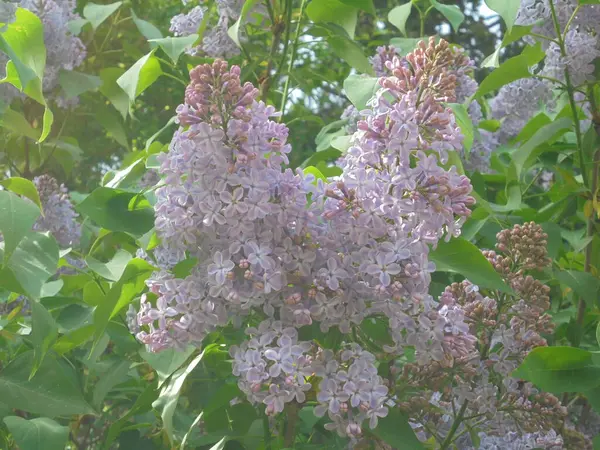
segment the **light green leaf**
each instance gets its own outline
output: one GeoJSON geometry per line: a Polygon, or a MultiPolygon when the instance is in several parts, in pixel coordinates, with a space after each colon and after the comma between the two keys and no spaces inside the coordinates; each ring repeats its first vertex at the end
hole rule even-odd
{"type": "Polygon", "coordinates": [[[103,178],[103,184],[105,187],[114,188],[125,187],[130,185],[140,179],[146,171],[144,161],[143,159],[138,159],[124,169],[114,172],[109,172],[105,175],[106,183],[103,178]]]}
{"type": "Polygon", "coordinates": [[[408,416],[403,413],[396,408],[390,408],[387,416],[379,419],[377,427],[371,432],[376,436],[394,448],[406,450],[424,450],[423,444],[417,438],[409,423],[408,416]]]}
{"type": "Polygon", "coordinates": [[[516,169],[516,174],[517,180],[519,180],[522,172],[528,168],[532,163],[532,161],[528,161],[536,148],[544,143],[554,139],[568,131],[572,125],[572,118],[564,117],[554,121],[538,129],[536,133],[524,144],[512,154],[512,160],[516,169]]]}
{"type": "Polygon", "coordinates": [[[129,69],[123,75],[117,79],[117,83],[129,97],[130,102],[134,102],[135,98],[157,80],[162,75],[162,70],[159,61],[154,55],[155,50],[153,50],[141,58],[129,69]]]}
{"type": "Polygon", "coordinates": [[[439,3],[437,0],[430,0],[433,7],[445,16],[451,24],[456,33],[458,29],[462,22],[464,21],[465,17],[458,6],[454,5],[447,5],[439,3]]]}
{"type": "Polygon", "coordinates": [[[42,83],[46,62],[46,50],[44,42],[43,26],[40,20],[36,15],[20,7],[16,14],[16,20],[7,27],[6,31],[0,34],[0,51],[4,51],[11,58],[6,67],[6,76],[0,83],[8,82],[45,107],[42,123],[42,131],[38,142],[44,141],[50,132],[53,120],[53,115],[47,104],[42,91],[42,83]]]}
{"type": "Polygon", "coordinates": [[[473,99],[479,98],[488,93],[497,90],[503,86],[519,79],[531,77],[530,67],[536,64],[545,57],[545,53],[541,46],[539,42],[534,46],[527,46],[521,54],[509,59],[494,70],[482,81],[473,99]]]}
{"type": "Polygon", "coordinates": [[[355,107],[360,111],[367,107],[367,103],[375,94],[379,90],[378,78],[374,77],[368,77],[354,74],[345,79],[343,85],[345,94],[355,107]]]}
{"type": "Polygon", "coordinates": [[[156,26],[149,22],[139,18],[131,8],[131,15],[134,22],[136,26],[142,35],[148,40],[156,39],[160,39],[163,37],[161,32],[156,26]]]}
{"type": "Polygon", "coordinates": [[[29,232],[21,241],[0,272],[0,284],[10,291],[20,293],[35,298],[39,298],[43,287],[46,281],[55,274],[59,257],[58,252],[58,246],[54,238],[46,234],[29,232]]]}
{"type": "Polygon", "coordinates": [[[111,259],[111,260],[105,263],[100,261],[89,255],[85,258],[86,263],[90,269],[105,278],[112,281],[117,281],[122,275],[128,263],[132,258],[132,254],[120,248],[111,259]]]}
{"type": "Polygon", "coordinates": [[[584,299],[588,306],[596,305],[600,304],[600,279],[588,272],[573,270],[556,270],[555,273],[556,278],[563,284],[569,287],[578,295],[584,299]]]}
{"type": "Polygon", "coordinates": [[[436,265],[437,270],[458,273],[462,275],[474,284],[484,288],[495,289],[508,293],[513,292],[496,271],[491,264],[474,244],[461,238],[454,238],[447,242],[440,242],[437,248],[430,253],[430,258],[436,265]]]}
{"type": "Polygon", "coordinates": [[[100,77],[78,72],[65,70],[60,70],[58,79],[59,84],[69,99],[77,97],[87,91],[95,91],[102,85],[102,81],[100,77]]]}
{"type": "Polygon", "coordinates": [[[173,442],[173,417],[179,398],[183,384],[189,375],[201,361],[206,350],[206,348],[202,353],[192,360],[188,366],[177,371],[173,374],[169,382],[161,391],[158,399],[151,405],[156,409],[161,411],[161,415],[163,422],[163,427],[167,434],[171,442],[173,442]]]}
{"type": "Polygon", "coordinates": [[[4,238],[4,261],[6,262],[26,234],[29,233],[33,225],[40,214],[40,209],[32,202],[23,199],[11,192],[5,191],[0,191],[0,231],[4,238]]]}
{"type": "Polygon", "coordinates": [[[496,12],[501,16],[505,23],[508,32],[511,31],[517,16],[520,6],[521,0],[485,0],[486,5],[492,10],[496,12]]]}
{"type": "Polygon", "coordinates": [[[122,231],[138,236],[142,235],[151,229],[154,225],[154,210],[145,198],[134,193],[124,191],[117,189],[112,189],[105,187],[101,187],[96,189],[81,202],[76,208],[81,214],[88,217],[102,227],[112,231],[122,231]]]}
{"type": "Polygon", "coordinates": [[[18,112],[7,107],[0,115],[0,125],[9,131],[21,136],[24,136],[37,141],[39,133],[32,127],[24,116],[18,112]]]}
{"type": "Polygon", "coordinates": [[[310,174],[314,176],[316,180],[320,179],[325,181],[328,179],[327,178],[319,169],[314,166],[309,166],[303,169],[303,174],[310,174]]]}
{"type": "Polygon", "coordinates": [[[83,18],[79,18],[69,21],[67,24],[67,29],[74,35],[79,35],[84,26],[90,22],[87,19],[83,18]]]}
{"type": "Polygon", "coordinates": [[[593,363],[593,353],[582,349],[571,347],[560,347],[537,347],[530,352],[520,366],[510,376],[531,382],[543,390],[556,394],[567,392],[584,392],[600,386],[600,367],[593,363]]]}
{"type": "Polygon", "coordinates": [[[35,376],[29,381],[29,375],[32,369],[33,355],[31,351],[21,354],[0,372],[0,397],[3,403],[10,407],[49,417],[66,416],[81,414],[94,414],[93,410],[84,398],[74,370],[71,366],[63,361],[57,360],[49,355],[43,361],[35,376]]]}
{"type": "Polygon", "coordinates": [[[412,9],[412,1],[411,1],[402,5],[394,7],[388,14],[388,21],[402,32],[405,37],[407,35],[406,28],[406,23],[411,13],[412,9]]]}
{"type": "Polygon", "coordinates": [[[392,38],[390,41],[390,45],[392,45],[400,54],[405,55],[414,50],[418,46],[419,42],[423,41],[427,44],[429,37],[420,37],[418,38],[392,38]]]}
{"type": "Polygon", "coordinates": [[[372,66],[369,60],[365,55],[361,47],[355,42],[344,36],[331,36],[326,40],[335,53],[351,66],[361,73],[374,74],[372,66]]]}
{"type": "Polygon", "coordinates": [[[31,372],[29,376],[29,381],[34,377],[45,357],[47,352],[57,339],[58,335],[58,326],[52,316],[40,302],[36,301],[30,301],[32,312],[32,327],[31,340],[34,346],[34,361],[31,372]]]}
{"type": "Polygon", "coordinates": [[[160,46],[163,50],[175,64],[177,64],[180,56],[186,50],[192,47],[193,44],[198,40],[199,36],[198,34],[191,34],[191,35],[180,37],[171,37],[156,39],[150,39],[149,41],[152,47],[160,46]]]}
{"type": "Polygon", "coordinates": [[[474,138],[474,128],[469,114],[465,105],[456,103],[449,103],[448,105],[454,113],[456,121],[459,126],[464,137],[463,145],[465,149],[465,153],[468,153],[471,149],[473,144],[474,138]]]}
{"type": "Polygon", "coordinates": [[[42,211],[42,206],[38,192],[33,182],[24,178],[18,177],[12,177],[0,181],[0,185],[4,186],[8,190],[25,197],[31,199],[42,211]]]}
{"type": "Polygon", "coordinates": [[[354,38],[357,21],[357,15],[358,11],[356,8],[346,5],[340,1],[336,0],[312,0],[306,8],[306,12],[309,19],[316,23],[333,23],[343,28],[346,32],[351,40],[354,38]]]}
{"type": "Polygon", "coordinates": [[[96,344],[102,336],[110,319],[114,317],[138,295],[145,289],[145,280],[156,269],[144,260],[139,258],[133,258],[127,265],[120,279],[113,284],[103,300],[97,307],[94,313],[94,324],[96,327],[96,344]]]}
{"type": "Polygon", "coordinates": [[[372,0],[339,0],[345,4],[367,12],[374,15],[377,14],[372,0]]]}
{"type": "Polygon", "coordinates": [[[86,4],[83,10],[83,15],[91,24],[94,30],[96,29],[122,5],[122,0],[117,2],[105,5],[101,5],[90,2],[86,4]]]}
{"type": "Polygon", "coordinates": [[[247,16],[255,5],[260,2],[257,0],[246,0],[241,9],[240,16],[236,22],[228,29],[228,34],[232,40],[236,43],[238,47],[242,48],[239,38],[240,28],[247,16]]]}
{"type": "Polygon", "coordinates": [[[53,420],[45,417],[28,420],[15,416],[10,416],[3,419],[17,445],[19,446],[20,450],[64,450],[67,444],[69,432],[69,427],[62,426],[53,420]]]}

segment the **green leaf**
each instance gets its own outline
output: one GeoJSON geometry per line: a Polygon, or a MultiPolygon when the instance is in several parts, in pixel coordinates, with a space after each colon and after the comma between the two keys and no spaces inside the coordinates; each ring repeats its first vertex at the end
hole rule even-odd
{"type": "Polygon", "coordinates": [[[146,170],[143,158],[141,158],[135,161],[124,169],[116,171],[107,172],[102,181],[102,185],[106,187],[113,188],[125,187],[130,186],[141,178],[146,171],[146,170]]]}
{"type": "Polygon", "coordinates": [[[34,346],[34,363],[29,377],[29,381],[33,378],[44,359],[48,350],[54,343],[58,336],[58,326],[52,316],[40,302],[36,301],[30,301],[32,312],[32,327],[31,340],[34,346]]]}
{"type": "Polygon", "coordinates": [[[149,22],[139,18],[131,8],[131,13],[132,19],[140,32],[147,40],[157,39],[161,39],[163,37],[161,31],[155,26],[149,22]]]}
{"type": "Polygon", "coordinates": [[[94,319],[96,342],[102,337],[109,321],[114,317],[138,295],[145,289],[145,280],[156,269],[143,259],[137,258],[133,258],[127,265],[120,279],[113,284],[103,300],[97,307],[94,313],[94,319]]]}
{"type": "Polygon", "coordinates": [[[53,115],[47,104],[42,91],[42,83],[46,62],[46,50],[44,42],[43,26],[39,18],[34,14],[22,8],[18,8],[15,21],[7,27],[6,31],[0,34],[0,51],[4,51],[11,58],[6,67],[6,76],[0,83],[8,82],[45,107],[42,123],[42,131],[38,142],[43,142],[49,134],[53,121],[53,115]]]}
{"type": "Polygon", "coordinates": [[[345,4],[367,12],[374,15],[377,14],[372,0],[339,0],[345,4]]]}
{"type": "Polygon", "coordinates": [[[565,117],[554,121],[549,124],[538,129],[538,131],[524,144],[512,154],[512,160],[515,164],[517,181],[519,180],[523,170],[528,168],[531,163],[528,163],[528,160],[536,148],[549,140],[556,139],[557,135],[562,135],[572,127],[572,119],[565,117]]]}
{"type": "Polygon", "coordinates": [[[198,258],[194,257],[189,257],[179,262],[173,267],[172,271],[173,275],[177,278],[181,278],[182,279],[187,277],[198,263],[198,258]]]}
{"type": "Polygon", "coordinates": [[[224,450],[227,438],[228,437],[223,437],[223,438],[209,449],[210,450],[224,450]]]}
{"type": "Polygon", "coordinates": [[[478,128],[491,132],[495,132],[499,130],[501,126],[501,122],[497,120],[491,119],[486,119],[488,120],[483,120],[478,124],[478,128]]]}
{"type": "Polygon", "coordinates": [[[99,74],[103,84],[100,86],[99,91],[108,99],[121,115],[123,119],[126,117],[129,110],[129,97],[117,83],[117,80],[126,72],[122,69],[117,67],[109,67],[101,70],[99,74]]]}
{"type": "Polygon", "coordinates": [[[543,390],[556,394],[567,392],[585,392],[600,385],[600,368],[593,361],[593,353],[582,349],[571,347],[537,347],[530,352],[520,366],[510,376],[531,382],[543,390]]]}
{"type": "Polygon", "coordinates": [[[529,67],[535,65],[545,57],[545,53],[539,42],[534,46],[527,46],[521,54],[509,59],[494,70],[481,82],[479,88],[475,94],[474,99],[479,98],[488,93],[496,90],[507,84],[522,78],[528,78],[532,76],[529,67]]]}
{"type": "Polygon", "coordinates": [[[555,273],[556,278],[563,284],[569,287],[578,295],[583,298],[588,306],[592,306],[596,302],[597,306],[600,302],[600,280],[588,272],[573,270],[556,270],[555,273]]]}
{"type": "Polygon", "coordinates": [[[148,352],[144,350],[140,350],[139,354],[157,373],[160,385],[184,363],[191,355],[195,351],[195,347],[189,345],[184,351],[169,349],[164,350],[158,353],[148,352]]]}
{"type": "Polygon", "coordinates": [[[105,129],[107,136],[113,139],[127,150],[131,149],[130,148],[128,137],[123,122],[117,113],[111,108],[103,104],[101,104],[96,106],[95,114],[95,118],[98,122],[105,129]]]}
{"type": "Polygon", "coordinates": [[[427,42],[429,38],[427,37],[421,37],[417,38],[392,38],[389,44],[396,48],[399,53],[405,55],[409,53],[416,48],[421,41],[427,42]]]}
{"type": "Polygon", "coordinates": [[[246,0],[243,5],[238,19],[228,30],[228,34],[231,39],[236,43],[238,47],[242,47],[239,39],[240,27],[243,23],[246,17],[252,9],[260,0],[246,0]]]}
{"type": "Polygon", "coordinates": [[[91,270],[105,278],[112,281],[116,281],[120,279],[128,263],[132,258],[132,254],[120,248],[109,261],[105,263],[98,260],[91,256],[87,256],[85,259],[86,263],[91,270]]]}
{"type": "Polygon", "coordinates": [[[418,440],[411,427],[408,420],[408,416],[401,412],[395,408],[390,408],[387,416],[379,419],[377,427],[370,432],[394,448],[405,450],[421,450],[424,448],[421,442],[418,440]]]}
{"type": "Polygon", "coordinates": [[[58,79],[59,84],[65,93],[67,98],[69,99],[77,97],[87,91],[95,91],[102,85],[102,81],[100,77],[78,72],[67,70],[60,70],[58,79]]]}
{"type": "Polygon", "coordinates": [[[46,281],[55,274],[59,257],[57,244],[53,237],[39,233],[31,232],[21,241],[0,272],[0,284],[11,291],[27,295],[34,298],[39,298],[43,287],[46,281]]]}
{"type": "Polygon", "coordinates": [[[552,260],[556,260],[559,254],[562,249],[563,245],[560,226],[555,223],[550,222],[546,222],[541,224],[544,231],[548,236],[547,241],[548,255],[552,260]]]}
{"type": "Polygon", "coordinates": [[[469,114],[465,105],[456,103],[449,103],[448,105],[454,113],[457,123],[460,128],[464,138],[463,144],[465,149],[465,153],[469,152],[472,147],[474,139],[474,128],[469,114]]]}
{"type": "Polygon", "coordinates": [[[94,30],[96,29],[123,4],[122,0],[117,2],[105,5],[101,5],[90,2],[86,4],[83,10],[83,15],[91,24],[94,30]]]}
{"type": "Polygon", "coordinates": [[[355,42],[344,36],[331,36],[326,40],[335,53],[353,68],[362,73],[373,74],[373,69],[369,59],[365,56],[361,47],[355,42]]]}
{"type": "Polygon", "coordinates": [[[22,114],[11,109],[7,108],[2,113],[0,116],[0,125],[9,131],[15,133],[20,136],[25,136],[33,140],[37,140],[39,133],[33,128],[22,114]]]}
{"type": "Polygon", "coordinates": [[[128,381],[128,374],[131,363],[128,361],[120,361],[116,360],[109,369],[95,384],[92,397],[92,403],[96,409],[100,409],[107,394],[116,386],[124,382],[128,381]]]}
{"type": "Polygon", "coordinates": [[[351,39],[354,38],[357,21],[357,15],[358,11],[356,8],[346,5],[340,1],[336,0],[312,0],[306,8],[306,12],[309,19],[316,23],[333,23],[343,28],[351,39]]]}
{"type": "Polygon", "coordinates": [[[162,389],[158,398],[152,405],[156,409],[161,411],[161,415],[163,422],[163,427],[167,434],[172,444],[173,440],[173,416],[175,412],[183,384],[189,375],[201,361],[206,350],[206,348],[202,353],[192,360],[188,366],[177,371],[173,374],[168,384],[162,389]]]}
{"type": "Polygon", "coordinates": [[[412,1],[402,5],[394,7],[388,14],[388,21],[402,32],[403,35],[407,36],[406,27],[406,23],[411,13],[412,9],[412,1]]]}
{"type": "Polygon", "coordinates": [[[355,107],[360,111],[367,107],[367,102],[375,95],[379,88],[378,78],[358,75],[353,74],[344,80],[343,87],[345,94],[355,107]]]}
{"type": "Polygon", "coordinates": [[[69,364],[49,356],[45,358],[34,377],[29,381],[29,375],[32,368],[33,358],[32,351],[21,354],[0,372],[0,397],[3,403],[12,408],[17,408],[31,413],[49,417],[66,416],[81,414],[93,414],[94,412],[90,405],[84,399],[76,372],[69,364]]]}
{"type": "Polygon", "coordinates": [[[186,50],[192,47],[193,44],[198,40],[199,36],[198,34],[191,34],[191,35],[180,37],[171,37],[156,39],[150,39],[149,42],[153,47],[160,46],[163,50],[175,64],[177,64],[180,56],[186,50]]]}
{"type": "Polygon", "coordinates": [[[511,31],[517,16],[520,6],[521,0],[485,0],[486,5],[492,10],[496,12],[501,16],[505,23],[508,32],[511,31]]]}
{"type": "Polygon", "coordinates": [[[455,31],[458,32],[458,28],[462,23],[464,21],[465,17],[458,6],[454,5],[445,5],[440,3],[436,0],[430,0],[433,7],[445,16],[451,24],[455,31]]]}
{"type": "Polygon", "coordinates": [[[13,177],[0,181],[0,185],[4,186],[8,190],[25,197],[31,199],[42,211],[42,206],[38,192],[33,182],[24,178],[18,177],[13,177]]]}
{"type": "Polygon", "coordinates": [[[64,450],[67,444],[69,432],[69,427],[62,426],[53,420],[45,417],[28,420],[15,416],[10,416],[3,419],[13,438],[21,450],[64,450]]]}
{"type": "Polygon", "coordinates": [[[154,55],[155,50],[153,50],[141,58],[119,78],[117,79],[117,83],[128,96],[130,102],[134,102],[135,98],[157,80],[162,75],[162,70],[159,61],[154,55]]]}
{"type": "Polygon", "coordinates": [[[82,214],[88,217],[96,223],[104,228],[114,231],[123,231],[140,237],[154,226],[154,210],[145,198],[134,193],[124,191],[105,187],[101,187],[96,189],[75,208],[82,214]]]}
{"type": "Polygon", "coordinates": [[[458,273],[462,275],[474,284],[483,287],[491,289],[496,289],[510,294],[512,291],[495,270],[491,264],[474,244],[461,238],[454,238],[447,242],[440,242],[437,248],[430,253],[430,258],[436,265],[437,270],[458,273]]]}
{"type": "Polygon", "coordinates": [[[320,179],[326,181],[327,177],[317,168],[313,166],[309,166],[305,168],[304,167],[303,171],[305,175],[310,174],[314,176],[316,180],[320,179]]]}

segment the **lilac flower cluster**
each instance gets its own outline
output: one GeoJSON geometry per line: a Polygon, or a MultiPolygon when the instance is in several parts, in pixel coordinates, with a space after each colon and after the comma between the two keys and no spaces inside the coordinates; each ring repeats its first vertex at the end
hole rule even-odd
{"type": "Polygon", "coordinates": [[[240,345],[231,347],[230,352],[233,358],[233,374],[239,377],[238,385],[252,403],[262,403],[266,405],[266,414],[271,415],[277,414],[283,411],[285,404],[294,400],[300,403],[304,403],[306,399],[305,392],[311,389],[311,385],[307,380],[313,373],[311,352],[313,345],[309,342],[298,342],[298,331],[292,327],[284,328],[280,321],[265,320],[256,328],[246,328],[245,333],[252,338],[240,345]]]}
{"type": "MultiPolygon", "coordinates": [[[[227,58],[239,54],[240,50],[228,34],[228,29],[232,22],[239,18],[243,4],[243,0],[217,0],[217,4],[218,20],[215,26],[208,27],[201,44],[189,50],[188,53],[192,55],[204,54],[213,57],[220,57],[227,58]]],[[[175,16],[171,19],[171,24],[170,31],[176,36],[187,36],[197,33],[201,23],[205,20],[206,8],[202,6],[196,6],[186,14],[182,13],[175,16]]]]}
{"type": "Polygon", "coordinates": [[[79,216],[74,210],[69,198],[67,188],[63,185],[59,186],[56,180],[47,174],[34,178],[34,183],[38,191],[43,210],[43,215],[38,218],[33,227],[34,230],[43,232],[47,231],[51,233],[61,247],[65,248],[78,245],[81,235],[81,226],[75,219],[79,216]]]}
{"type": "Polygon", "coordinates": [[[273,415],[294,399],[300,403],[306,389],[315,389],[319,402],[330,405],[330,416],[340,434],[357,436],[365,419],[373,426],[385,415],[386,389],[378,378],[374,357],[354,346],[336,356],[310,343],[298,342],[295,329],[317,322],[324,333],[332,326],[347,334],[367,317],[384,314],[390,321],[395,344],[387,350],[401,353],[404,346],[416,346],[419,361],[442,360],[468,352],[474,344],[466,338],[468,328],[451,306],[438,312],[428,291],[433,264],[428,260],[429,246],[458,234],[473,202],[469,180],[452,169],[444,169],[437,164],[461,146],[462,138],[451,111],[441,105],[455,93],[455,77],[446,74],[458,55],[444,42],[423,44],[402,62],[397,57],[388,63],[391,75],[380,79],[381,89],[358,126],[338,183],[314,182],[314,178],[282,167],[288,163],[287,127],[270,119],[276,110],[256,100],[258,89],[239,81],[240,69],[220,61],[192,69],[184,103],[176,109],[181,127],[175,134],[168,153],[159,156],[164,184],[156,190],[156,230],[163,243],[153,253],[160,269],[147,282],[151,292],[141,298],[140,311],[127,314],[131,329],[152,351],[200,344],[207,333],[232,321],[239,327],[257,315],[265,319],[257,329],[247,329],[252,339],[231,350],[241,388],[251,401],[264,403],[273,415]],[[344,399],[347,391],[361,381],[374,389],[338,409],[328,395],[344,399]],[[198,263],[185,278],[176,278],[170,268],[189,256],[197,258],[198,263]],[[312,372],[322,379],[316,387],[306,379],[312,372]],[[336,372],[318,370],[319,361],[336,372]]]}
{"type": "MultiPolygon", "coordinates": [[[[542,335],[551,333],[553,328],[550,316],[545,313],[549,307],[549,288],[527,273],[531,271],[538,271],[550,264],[546,249],[547,236],[538,224],[526,223],[497,234],[497,252],[489,251],[482,252],[516,294],[510,295],[491,292],[487,296],[468,280],[448,286],[439,299],[438,312],[450,307],[460,326],[466,325],[467,330],[460,329],[462,341],[472,341],[471,347],[459,356],[425,364],[404,364],[400,378],[401,385],[415,388],[420,393],[409,398],[396,397],[400,408],[409,414],[419,436],[425,441],[434,435],[436,440],[451,443],[470,430],[480,431],[481,444],[478,448],[562,448],[563,439],[575,440],[583,438],[572,429],[561,437],[554,430],[562,429],[568,411],[554,395],[541,392],[532,385],[513,378],[511,374],[533,348],[546,345],[542,335]],[[532,442],[537,445],[525,447],[532,442]]],[[[459,448],[473,448],[473,443],[465,442],[459,448]]],[[[580,445],[567,448],[585,448],[580,445]]]]}
{"type": "MultiPolygon", "coordinates": [[[[59,74],[61,70],[71,71],[80,66],[84,61],[86,54],[85,46],[79,38],[71,34],[68,29],[69,22],[80,17],[74,12],[76,5],[74,0],[20,0],[16,6],[29,10],[39,17],[43,25],[44,31],[44,41],[46,49],[46,65],[43,80],[43,92],[50,95],[57,88],[59,74]]],[[[2,97],[8,102],[19,95],[17,89],[5,83],[0,89],[2,97]]],[[[54,97],[59,107],[67,107],[77,102],[77,99],[67,99],[59,94],[54,97]]],[[[8,56],[0,52],[0,70],[4,71],[8,56]]]]}

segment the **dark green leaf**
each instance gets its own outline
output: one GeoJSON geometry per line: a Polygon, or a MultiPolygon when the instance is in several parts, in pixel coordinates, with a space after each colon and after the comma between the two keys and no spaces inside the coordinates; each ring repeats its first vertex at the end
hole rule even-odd
{"type": "Polygon", "coordinates": [[[104,375],[96,382],[94,387],[92,404],[97,408],[100,409],[107,394],[116,386],[128,380],[128,374],[131,363],[128,361],[116,361],[104,375]]]}
{"type": "Polygon", "coordinates": [[[192,360],[188,366],[179,370],[173,374],[169,382],[161,391],[158,399],[153,403],[153,407],[161,411],[161,415],[163,422],[163,426],[171,442],[173,441],[173,417],[179,398],[183,384],[188,376],[200,362],[204,355],[204,351],[192,360]]]}
{"type": "Polygon", "coordinates": [[[408,417],[396,408],[390,408],[387,416],[379,419],[377,427],[371,432],[376,436],[388,444],[395,448],[406,450],[422,450],[424,447],[415,435],[408,421],[408,417]]]}
{"type": "Polygon", "coordinates": [[[431,252],[430,258],[436,265],[437,270],[459,273],[476,285],[486,288],[499,290],[510,294],[511,290],[506,284],[490,263],[475,245],[461,238],[454,238],[447,242],[440,242],[437,248],[431,252]]]}
{"type": "Polygon", "coordinates": [[[114,231],[122,231],[130,233],[137,236],[141,236],[152,228],[154,224],[154,213],[153,209],[147,200],[142,196],[132,193],[116,189],[112,189],[105,187],[101,187],[96,189],[75,208],[82,214],[88,217],[96,223],[104,228],[114,231]]]}
{"type": "Polygon", "coordinates": [[[22,240],[17,248],[10,257],[0,273],[0,284],[11,291],[21,293],[34,298],[39,298],[43,287],[46,281],[55,274],[59,258],[57,242],[52,237],[44,234],[32,232],[22,240]]]}
{"type": "Polygon", "coordinates": [[[563,284],[571,288],[575,293],[583,298],[590,307],[596,303],[596,306],[599,302],[600,294],[600,280],[588,272],[573,270],[556,270],[555,273],[556,278],[563,284]]]}
{"type": "Polygon", "coordinates": [[[17,445],[19,446],[20,450],[64,450],[67,444],[69,432],[69,428],[61,425],[49,418],[39,418],[28,420],[15,416],[10,416],[3,419],[17,445]]]}
{"type": "Polygon", "coordinates": [[[77,375],[72,367],[63,361],[59,361],[50,356],[45,357],[35,376],[29,381],[29,376],[32,368],[33,356],[32,352],[26,352],[17,357],[0,374],[0,397],[4,403],[10,407],[49,417],[68,416],[78,414],[94,414],[93,410],[84,398],[77,380],[77,375]]]}
{"type": "Polygon", "coordinates": [[[31,338],[34,348],[34,363],[30,374],[29,379],[33,378],[40,366],[47,352],[57,339],[58,335],[58,326],[52,316],[40,302],[36,301],[30,301],[32,313],[32,329],[31,338]]]}
{"type": "Polygon", "coordinates": [[[327,41],[335,53],[345,61],[353,68],[362,73],[373,74],[373,69],[369,59],[365,56],[361,47],[355,42],[344,36],[332,36],[327,39],[327,41]]]}
{"type": "Polygon", "coordinates": [[[529,381],[544,390],[556,394],[567,392],[585,392],[600,385],[600,367],[594,364],[592,352],[572,347],[537,347],[529,353],[521,365],[513,372],[511,376],[529,381]]]}
{"type": "Polygon", "coordinates": [[[100,72],[100,77],[102,81],[102,84],[99,89],[102,94],[109,100],[121,115],[124,119],[126,117],[129,110],[129,97],[117,83],[117,81],[124,73],[123,69],[116,67],[102,69],[100,72]]]}
{"type": "Polygon", "coordinates": [[[176,278],[186,278],[190,274],[194,267],[196,267],[198,260],[196,257],[190,257],[183,260],[178,263],[174,266],[172,271],[176,278]]]}
{"type": "Polygon", "coordinates": [[[345,4],[367,12],[374,15],[377,14],[372,0],[339,0],[345,4]]]}
{"type": "Polygon", "coordinates": [[[100,77],[78,72],[67,70],[60,70],[58,79],[59,84],[65,93],[67,99],[75,98],[88,91],[93,91],[97,89],[102,85],[102,81],[100,77]]]}

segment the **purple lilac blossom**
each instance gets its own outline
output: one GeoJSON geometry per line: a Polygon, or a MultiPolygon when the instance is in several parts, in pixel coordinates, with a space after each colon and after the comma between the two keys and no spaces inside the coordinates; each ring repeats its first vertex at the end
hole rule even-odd
{"type": "MultiPolygon", "coordinates": [[[[445,43],[430,45],[431,59],[424,43],[402,65],[397,59],[389,63],[391,76],[380,79],[381,88],[354,137],[339,183],[327,184],[282,166],[288,163],[287,127],[270,119],[277,112],[256,99],[258,92],[250,83],[240,84],[240,69],[220,61],[192,69],[184,103],[177,108],[180,126],[167,153],[159,155],[164,185],[156,190],[156,229],[165,259],[147,283],[156,300],[143,295],[139,311],[127,314],[131,329],[152,351],[200,344],[207,333],[231,322],[241,327],[251,313],[265,319],[258,331],[248,331],[256,340],[274,348],[248,355],[254,365],[240,382],[250,400],[266,403],[268,413],[278,413],[293,394],[298,401],[306,384],[298,374],[293,380],[282,380],[289,351],[273,347],[273,331],[292,330],[317,322],[323,332],[334,326],[346,334],[371,315],[386,315],[392,324],[395,345],[388,347],[390,353],[427,339],[427,345],[416,350],[420,361],[444,359],[446,351],[459,355],[470,345],[459,315],[432,311],[435,301],[427,293],[434,265],[427,258],[429,246],[458,234],[473,202],[468,178],[438,166],[438,160],[446,161],[447,152],[459,150],[462,139],[450,110],[441,106],[455,89],[452,77],[445,79],[436,61],[451,63],[454,54],[445,43]],[[186,278],[176,278],[169,269],[188,254],[201,261],[186,278]],[[423,69],[429,75],[421,78],[410,75],[423,69]],[[419,100],[415,92],[423,86],[419,100]]],[[[373,427],[385,413],[383,388],[379,389],[370,405],[357,405],[364,415],[355,416],[335,415],[336,422],[346,435],[359,436],[364,419],[373,427]]],[[[314,344],[300,344],[305,358],[313,358],[320,351],[314,344]]],[[[373,376],[377,371],[368,359],[358,365],[373,376]]],[[[249,342],[234,350],[235,358],[247,353],[249,342]]],[[[318,389],[333,389],[327,381],[318,389]]]]}

